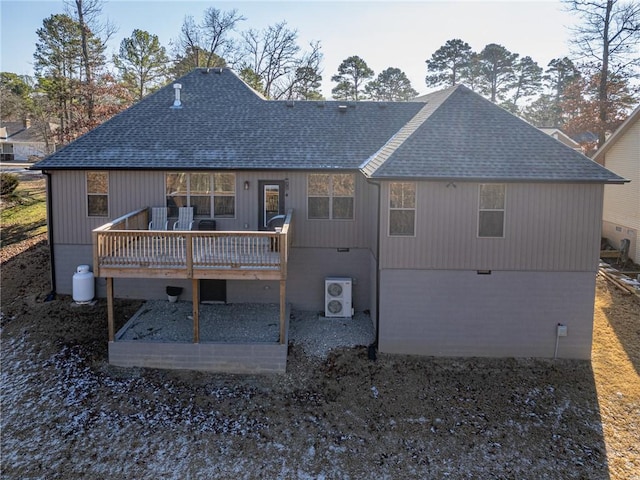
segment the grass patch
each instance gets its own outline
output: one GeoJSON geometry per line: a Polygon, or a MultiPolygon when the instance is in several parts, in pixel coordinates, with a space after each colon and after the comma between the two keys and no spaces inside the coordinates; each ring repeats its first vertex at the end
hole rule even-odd
{"type": "Polygon", "coordinates": [[[37,175],[23,175],[20,179],[20,183],[13,193],[2,198],[0,205],[0,222],[1,228],[0,247],[13,244],[46,232],[47,228],[46,215],[46,191],[44,177],[37,175]]]}

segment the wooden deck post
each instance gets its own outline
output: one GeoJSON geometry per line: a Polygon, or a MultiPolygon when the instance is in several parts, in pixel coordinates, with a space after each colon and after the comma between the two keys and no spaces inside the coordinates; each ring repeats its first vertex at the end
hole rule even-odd
{"type": "Polygon", "coordinates": [[[277,233],[280,262],[280,297],[279,301],[280,305],[280,344],[284,344],[286,340],[286,283],[288,264],[287,266],[288,254],[288,242],[289,238],[287,233],[277,233]]]}
{"type": "Polygon", "coordinates": [[[281,279],[280,282],[280,340],[280,344],[284,344],[286,336],[286,279],[281,279]]]}
{"type": "Polygon", "coordinates": [[[193,311],[192,309],[193,317],[193,343],[199,343],[199,279],[192,279],[192,295],[193,311]]]}
{"type": "Polygon", "coordinates": [[[99,240],[98,233],[95,231],[92,232],[93,255],[93,272],[96,278],[100,276],[99,267],[99,251],[98,242],[99,240]]]}
{"type": "Polygon", "coordinates": [[[109,341],[114,341],[115,337],[114,320],[114,298],[113,281],[113,277],[106,277],[107,295],[107,303],[108,325],[108,333],[109,341]]]}

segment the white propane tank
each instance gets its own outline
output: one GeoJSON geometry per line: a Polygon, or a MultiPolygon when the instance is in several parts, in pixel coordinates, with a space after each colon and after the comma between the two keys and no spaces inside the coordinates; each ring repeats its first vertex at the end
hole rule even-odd
{"type": "Polygon", "coordinates": [[[94,280],[94,276],[90,269],[89,265],[79,265],[73,276],[73,300],[77,303],[88,303],[92,301],[94,297],[94,291],[95,287],[94,280]]]}

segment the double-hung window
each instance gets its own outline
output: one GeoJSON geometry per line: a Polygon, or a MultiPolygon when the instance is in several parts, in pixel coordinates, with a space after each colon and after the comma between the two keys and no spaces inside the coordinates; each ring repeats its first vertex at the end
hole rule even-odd
{"type": "Polygon", "coordinates": [[[307,187],[308,195],[308,219],[329,219],[352,220],[354,216],[355,182],[355,176],[352,174],[309,174],[307,187]]]}
{"type": "Polygon", "coordinates": [[[505,203],[506,188],[504,184],[481,184],[479,187],[479,209],[478,232],[478,237],[500,238],[504,237],[505,203]]]}
{"type": "Polygon", "coordinates": [[[108,172],[100,171],[88,171],[86,174],[87,210],[88,216],[108,217],[109,181],[109,177],[108,172]]]}
{"type": "Polygon", "coordinates": [[[172,216],[177,215],[177,208],[187,206],[194,207],[194,215],[205,217],[211,217],[213,211],[213,217],[235,217],[235,173],[210,173],[198,172],[196,173],[166,173],[166,202],[172,216]]]}
{"type": "Polygon", "coordinates": [[[392,182],[389,186],[389,236],[415,236],[416,195],[416,184],[411,182],[392,182]]]}

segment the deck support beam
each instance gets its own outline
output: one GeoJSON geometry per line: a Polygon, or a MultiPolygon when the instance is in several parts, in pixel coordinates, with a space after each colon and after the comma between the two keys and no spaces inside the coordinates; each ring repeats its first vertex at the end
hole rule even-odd
{"type": "Polygon", "coordinates": [[[193,322],[193,343],[199,343],[199,279],[192,279],[192,286],[193,322]]]}
{"type": "Polygon", "coordinates": [[[110,343],[115,340],[114,303],[113,278],[171,278],[192,279],[193,325],[193,343],[199,343],[199,279],[280,280],[279,304],[280,321],[279,344],[286,344],[287,324],[286,285],[293,210],[288,210],[282,229],[276,232],[214,231],[145,231],[149,218],[149,208],[145,207],[125,215],[92,230],[94,272],[97,277],[106,278],[107,294],[108,334],[110,343]],[[217,252],[220,257],[203,255],[203,252],[217,252]],[[171,253],[168,260],[163,253],[171,253]],[[276,252],[279,259],[273,258],[276,252]]]}
{"type": "Polygon", "coordinates": [[[108,326],[108,333],[109,341],[114,341],[115,337],[114,318],[114,296],[113,281],[113,277],[106,277],[107,297],[107,304],[108,326]]]}

